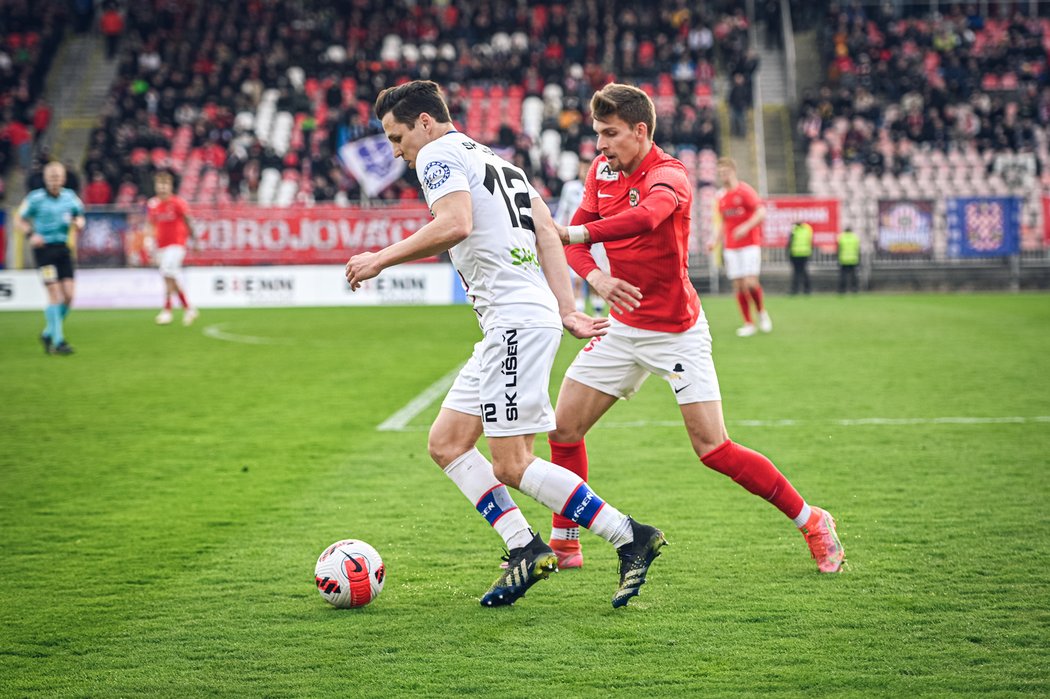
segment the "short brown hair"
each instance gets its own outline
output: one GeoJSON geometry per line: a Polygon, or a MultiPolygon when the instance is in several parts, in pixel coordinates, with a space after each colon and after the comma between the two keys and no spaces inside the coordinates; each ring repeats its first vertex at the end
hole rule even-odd
{"type": "Polygon", "coordinates": [[[647,127],[649,141],[653,140],[656,125],[655,108],[653,102],[645,92],[638,88],[624,84],[610,83],[594,94],[590,104],[593,119],[604,121],[611,117],[618,117],[632,127],[639,123],[644,123],[647,127]]]}
{"type": "Polygon", "coordinates": [[[736,161],[729,157],[719,157],[716,162],[716,167],[726,167],[736,172],[737,166],[735,162],[736,161]]]}
{"type": "Polygon", "coordinates": [[[392,112],[396,121],[410,127],[414,125],[419,116],[424,112],[430,115],[439,123],[451,123],[449,111],[440,87],[435,82],[427,80],[416,80],[398,86],[384,89],[379,94],[376,100],[374,110],[377,118],[381,120],[388,113],[392,112]]]}

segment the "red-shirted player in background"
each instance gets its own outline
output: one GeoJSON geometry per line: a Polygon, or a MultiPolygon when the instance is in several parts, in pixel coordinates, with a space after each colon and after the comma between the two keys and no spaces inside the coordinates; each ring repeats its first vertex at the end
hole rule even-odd
{"type": "Polygon", "coordinates": [[[750,308],[752,301],[758,314],[759,328],[764,332],[772,332],[772,322],[764,306],[763,291],[759,279],[761,263],[762,223],[765,219],[766,209],[761,199],[752,187],[738,179],[735,162],[729,158],[720,158],[717,163],[717,175],[723,190],[718,200],[718,208],[722,223],[720,232],[709,244],[709,249],[713,249],[720,239],[724,239],[723,255],[727,276],[732,282],[744,322],[743,326],[736,331],[738,336],[745,337],[757,334],[750,308]]]}
{"type": "MultiPolygon", "coordinates": [[[[567,228],[559,227],[570,265],[611,305],[611,324],[606,336],[593,339],[574,359],[561,386],[556,409],[557,429],[549,435],[553,462],[587,479],[587,459],[584,436],[618,399],[632,396],[651,373],[666,379],[675,393],[693,449],[705,465],[732,478],[745,489],[770,501],[800,528],[821,573],[839,572],[844,555],[831,514],[808,504],[768,458],[730,440],[724,423],[720,393],[712,357],[709,329],[698,296],[688,277],[688,247],[693,191],[683,164],[654,145],[655,108],[642,90],[621,84],[609,84],[592,97],[591,108],[599,153],[588,174],[582,203],[567,228]],[[611,273],[601,272],[589,254],[589,243],[604,243],[611,273]]],[[[578,526],[571,519],[555,515],[550,543],[563,569],[582,565],[578,526]]]]}
{"type": "Polygon", "coordinates": [[[194,236],[192,223],[188,215],[188,204],[180,197],[173,194],[173,177],[169,172],[161,171],[154,176],[155,196],[147,202],[148,235],[155,243],[155,261],[165,281],[166,289],[164,307],[154,320],[159,324],[170,324],[172,320],[172,295],[177,295],[184,309],[182,324],[189,327],[199,315],[197,310],[189,305],[178,278],[186,252],[186,241],[194,236]]]}

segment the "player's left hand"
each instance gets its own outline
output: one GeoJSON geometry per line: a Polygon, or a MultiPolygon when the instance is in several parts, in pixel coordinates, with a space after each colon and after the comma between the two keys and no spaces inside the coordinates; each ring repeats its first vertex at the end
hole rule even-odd
{"type": "Polygon", "coordinates": [[[609,324],[608,318],[602,317],[598,318],[589,316],[582,312],[574,311],[562,317],[563,326],[575,337],[579,339],[586,339],[606,335],[609,324]]]}
{"type": "Polygon", "coordinates": [[[376,277],[382,270],[377,253],[371,252],[365,252],[354,256],[346,263],[345,272],[346,279],[350,286],[352,291],[356,291],[361,286],[364,281],[376,277]]]}

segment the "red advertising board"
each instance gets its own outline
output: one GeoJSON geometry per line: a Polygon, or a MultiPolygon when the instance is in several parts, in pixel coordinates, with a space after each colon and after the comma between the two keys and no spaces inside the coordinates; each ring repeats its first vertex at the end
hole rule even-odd
{"type": "Polygon", "coordinates": [[[354,207],[323,206],[307,208],[265,208],[237,205],[190,208],[200,248],[188,251],[186,263],[190,265],[252,265],[343,264],[353,255],[366,251],[375,251],[405,238],[431,220],[426,205],[413,203],[390,207],[365,209],[354,207]]]}
{"type": "Polygon", "coordinates": [[[763,247],[785,248],[792,226],[797,222],[802,221],[810,224],[814,230],[813,245],[819,248],[835,249],[840,226],[839,203],[837,199],[821,199],[805,197],[777,197],[766,200],[766,216],[763,226],[763,247]]]}

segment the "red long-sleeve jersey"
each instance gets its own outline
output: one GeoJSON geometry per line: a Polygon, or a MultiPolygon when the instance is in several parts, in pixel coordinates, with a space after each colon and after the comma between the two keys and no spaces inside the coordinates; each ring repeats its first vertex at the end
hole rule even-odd
{"type": "MultiPolygon", "coordinates": [[[[700,300],[688,276],[688,249],[693,193],[684,165],[655,145],[632,175],[627,176],[610,168],[604,155],[596,158],[586,178],[583,201],[572,219],[572,225],[586,224],[592,243],[604,243],[612,276],[622,279],[639,288],[644,296],[638,309],[624,313],[612,310],[613,317],[627,325],[638,328],[666,332],[683,332],[694,325],[699,316],[700,300]]],[[[565,248],[569,265],[583,278],[597,267],[586,244],[574,244],[565,248]]]]}

